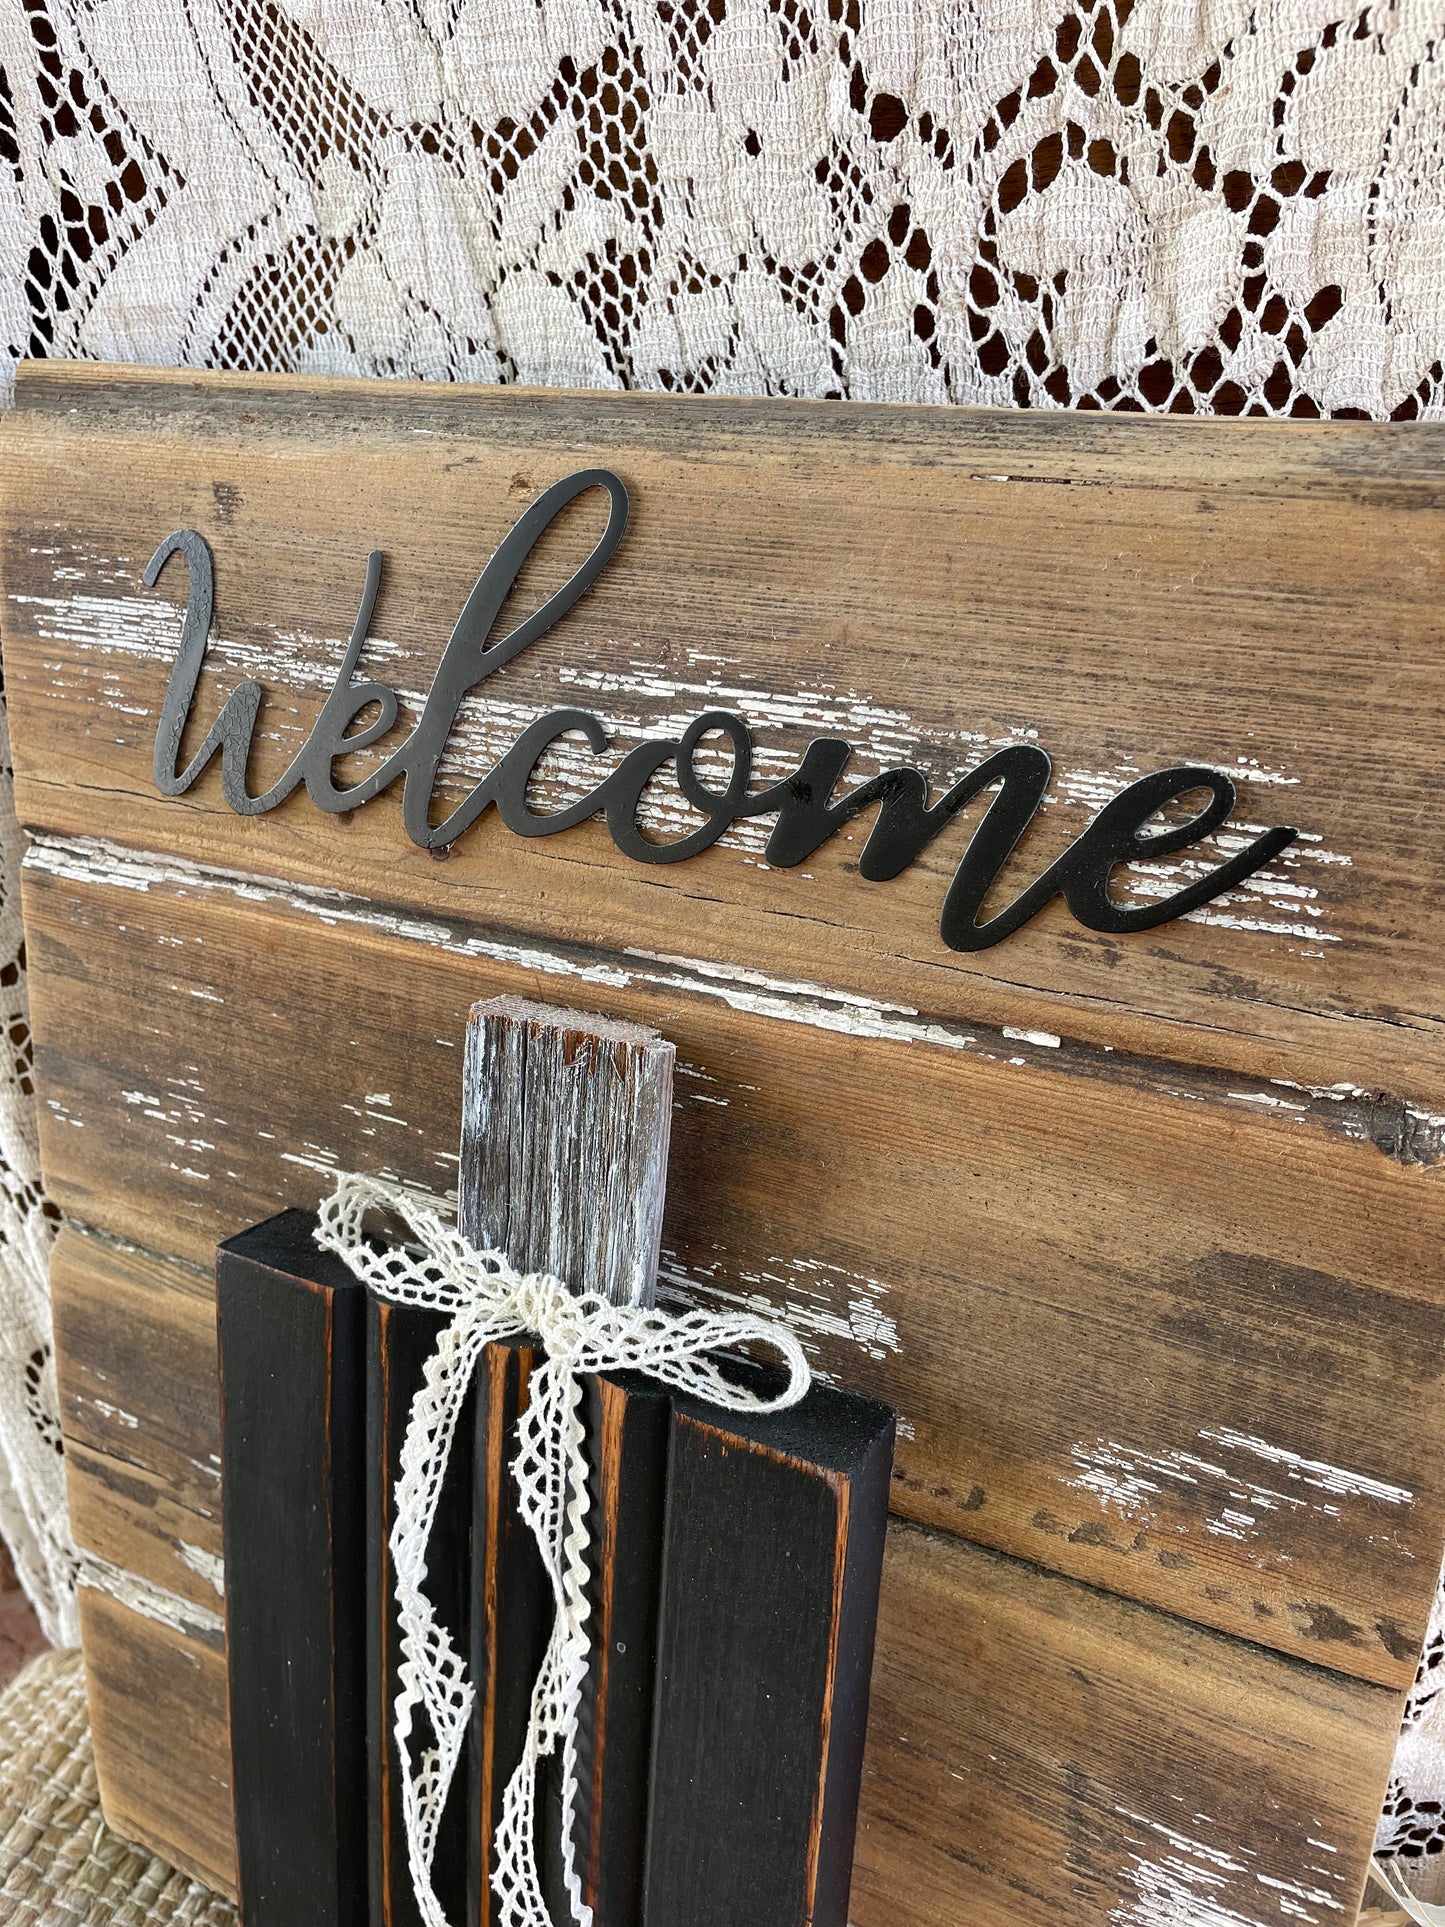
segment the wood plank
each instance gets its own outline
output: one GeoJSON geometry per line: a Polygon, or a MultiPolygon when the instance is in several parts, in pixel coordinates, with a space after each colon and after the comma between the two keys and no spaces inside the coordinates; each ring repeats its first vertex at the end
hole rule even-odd
{"type": "MultiPolygon", "coordinates": [[[[615,1305],[655,1303],[673,1110],[675,1047],[653,1032],[554,1004],[502,997],[474,1004],[468,1014],[464,1055],[457,1221],[462,1237],[478,1248],[499,1250],[521,1271],[544,1270],[615,1305]]],[[[655,1386],[633,1395],[621,1384],[588,1379],[580,1411],[591,1463],[588,1651],[579,1690],[577,1774],[569,1827],[563,1836],[561,1754],[552,1752],[538,1769],[535,1787],[540,1902],[559,1921],[572,1913],[568,1879],[601,1921],[640,1922],[641,1878],[646,1854],[653,1659],[667,1459],[668,1405],[655,1386]]],[[[531,1373],[542,1357],[525,1339],[488,1346],[478,1369],[475,1409],[458,1429],[473,1432],[472,1483],[461,1514],[471,1527],[470,1661],[477,1693],[467,1754],[471,1837],[466,1869],[467,1920],[488,1923],[498,1910],[496,1835],[524,1748],[532,1693],[554,1618],[551,1583],[523,1512],[513,1466],[518,1416],[530,1400],[531,1373]]]]}
{"type": "Polygon", "coordinates": [[[700,1400],[674,1400],[666,1482],[666,1526],[659,1595],[656,1686],[644,1904],[639,1919],[727,1927],[764,1920],[778,1927],[847,1927],[893,1446],[894,1416],[878,1404],[814,1384],[798,1406],[770,1414],[723,1413],[700,1400]]]}
{"type": "MultiPolygon", "coordinates": [[[[402,1452],[413,1400],[448,1316],[425,1308],[393,1304],[368,1292],[366,1312],[366,1511],[365,1592],[367,1623],[366,1685],[368,1916],[371,1927],[421,1927],[422,1917],[411,1874],[399,1756],[395,1739],[395,1707],[401,1688],[401,1633],[391,1541],[402,1452]]],[[[475,1425],[473,1397],[464,1406],[426,1553],[427,1595],[460,1652],[465,1653],[477,1561],[473,1558],[471,1436],[475,1425]]],[[[475,1919],[464,1907],[468,1873],[469,1809],[465,1757],[459,1766],[438,1829],[431,1885],[449,1923],[475,1919]]],[[[413,1749],[430,1745],[424,1714],[414,1715],[413,1749]]]]}
{"type": "Polygon", "coordinates": [[[674,1046],[652,1033],[553,1005],[506,998],[476,1004],[468,1015],[464,1057],[458,1224],[463,1237],[479,1248],[500,1250],[522,1272],[543,1270],[613,1303],[651,1305],[655,1298],[673,1104],[674,1046]]]}
{"type": "Polygon", "coordinates": [[[215,1528],[204,1544],[220,1554],[220,1444],[213,1253],[193,1266],[112,1240],[73,1223],[63,1227],[51,1252],[50,1277],[62,1426],[67,1441],[138,1469],[183,1510],[215,1528]]]}
{"type": "Polygon", "coordinates": [[[1380,1692],[1201,1631],[1033,1569],[896,1524],[889,1535],[852,1910],[855,1927],[1027,1927],[1061,1922],[1157,1927],[1166,1922],[1350,1921],[1364,1884],[1370,1832],[1393,1754],[1393,1702],[1380,1692]]]}
{"type": "MultiPolygon", "coordinates": [[[[1400,1696],[1215,1635],[979,1549],[896,1524],[890,1533],[851,1912],[856,1927],[1092,1927],[1154,1927],[1168,1919],[1216,1918],[1234,1927],[1277,1927],[1283,1914],[1310,1927],[1351,1919],[1363,1884],[1370,1830],[1387,1775],[1400,1696]]],[[[231,1891],[224,1837],[229,1795],[217,1775],[226,1756],[224,1662],[212,1648],[90,1590],[82,1597],[95,1734],[109,1820],[231,1891]],[[176,1776],[175,1747],[183,1747],[185,1779],[176,1776]]]]}
{"type": "Polygon", "coordinates": [[[221,1391],[227,1654],[238,1886],[246,1927],[352,1927],[367,1911],[366,1290],[335,1255],[317,1248],[314,1215],[288,1211],[227,1241],[217,1252],[216,1271],[221,1391]]]}
{"type": "MultiPolygon", "coordinates": [[[[1433,1144],[1445,1102],[1445,953],[1436,923],[1445,863],[1427,806],[1445,697],[1438,425],[1215,423],[518,392],[195,376],[37,365],[25,369],[5,432],[7,664],[22,817],[31,825],[127,840],[541,937],[732,965],[923,1011],[1313,1083],[1391,1092],[1433,1144]],[[1228,905],[1125,939],[1084,931],[1056,905],[1006,944],[966,956],[942,948],[936,922],[963,826],[886,886],[857,877],[858,837],[842,834],[800,869],[777,873],[758,861],[765,824],[740,825],[713,851],[671,868],[625,862],[595,824],[546,840],[516,840],[489,820],[457,844],[444,871],[407,844],[390,798],[341,823],[297,797],[270,817],[240,821],[223,808],[214,771],[181,801],[156,799],[148,770],[160,701],[177,634],[175,583],[146,592],[137,575],[161,536],[189,523],[216,546],[219,640],[200,706],[255,670],[272,689],[255,780],[274,775],[301,741],[338,662],[371,546],[388,553],[373,658],[401,689],[422,690],[484,556],[546,483],[598,460],[622,473],[635,503],[623,551],[581,603],[471,704],[453,743],[452,787],[476,779],[523,722],[559,702],[592,703],[628,742],[721,702],[749,717],[769,776],[784,772],[812,733],[844,733],[861,744],[858,774],[913,756],[937,782],[1035,728],[1057,763],[1054,793],[1007,876],[1029,878],[1130,775],[1174,761],[1221,763],[1240,774],[1242,822],[1297,822],[1309,835],[1228,905]]],[[[596,534],[581,510],[518,590],[522,606],[550,588],[596,534]]],[[[678,798],[656,820],[681,825],[678,798]]]]}
{"type": "Polygon", "coordinates": [[[79,1593],[91,1726],[104,1818],[122,1837],[142,1843],[215,1890],[236,1897],[225,1656],[221,1647],[87,1585],[79,1593]]]}
{"type": "MultiPolygon", "coordinates": [[[[434,1192],[455,1184],[462,1019],[477,995],[544,995],[659,1028],[680,1048],[667,1288],[782,1310],[831,1376],[903,1414],[855,1927],[1074,1920],[1145,1927],[1215,1909],[1237,1924],[1349,1917],[1444,1537],[1441,1202],[1445,1195],[1445,852],[1433,834],[1436,752],[1445,703],[1441,426],[1209,424],[411,388],[59,368],[27,371],[4,433],[3,610],[21,816],[34,836],[26,894],[47,1181],[75,1220],[57,1253],[57,1329],[72,1487],[93,1587],[85,1607],[102,1776],[121,1825],[226,1881],[230,1817],[203,1761],[225,1755],[214,1703],[221,1640],[202,1566],[215,1524],[214,1340],[208,1274],[215,1242],[288,1203],[313,1204],[335,1167],[387,1169],[434,1192]],[[149,757],[178,626],[179,562],[149,591],[138,576],[160,537],[188,523],[215,548],[220,621],[199,710],[254,672],[268,688],[252,787],[271,779],[304,738],[340,659],[370,547],[388,556],[366,663],[416,703],[480,565],[519,514],[557,477],[604,461],[635,501],[627,542],[591,593],[463,707],[441,791],[455,801],[534,716],[563,702],[599,711],[618,751],[721,704],[754,729],[757,783],[783,776],[819,733],[858,744],[848,781],[909,761],[942,786],[996,747],[1040,739],[1056,760],[1053,789],[995,892],[1006,902],[1135,774],[1186,760],[1237,772],[1241,823],[1307,831],[1263,877],[1189,920],[1120,938],[1083,929],[1057,903],[996,949],[948,951],[938,913],[978,805],[890,884],[860,877],[861,820],[793,869],[771,869],[759,820],[676,867],[624,860],[598,822],[540,841],[483,821],[439,862],[407,841],[394,795],[343,819],[296,799],[264,818],[233,817],[213,771],[179,800],[155,795],[149,757]]],[[[596,536],[584,502],[521,574],[514,613],[535,609],[596,536]]],[[[579,748],[544,763],[533,800],[552,808],[596,774],[579,748]]],[[[666,772],[641,805],[648,834],[676,836],[694,822],[666,772]]],[[[1176,889],[1177,862],[1115,891],[1176,889]]]]}
{"type": "MultiPolygon", "coordinates": [[[[72,1535],[77,1548],[211,1613],[222,1612],[224,1604],[224,1559],[219,1511],[201,1515],[174,1500],[166,1474],[95,1450],[68,1435],[65,1440],[67,1489],[72,1535]]],[[[148,1422],[146,1432],[132,1443],[132,1452],[144,1451],[155,1439],[148,1422]]]]}
{"type": "MultiPolygon", "coordinates": [[[[900,1412],[895,1510],[1195,1619],[1393,1685],[1412,1677],[1445,1531],[1440,1282],[1445,1192],[1436,1173],[1405,1165],[1311,1114],[1212,1100],[1173,1078],[1115,1086],[1044,1050],[1022,1064],[923,1041],[842,1035],[646,985],[588,982],[603,1011],[662,1030],[680,1052],[664,1281],[725,1303],[754,1298],[790,1315],[826,1372],[900,1412]]],[[[465,1012],[481,991],[516,992],[530,971],[180,883],[31,875],[27,908],[47,1179],[64,1209],[136,1244],[168,1240],[196,1264],[224,1237],[290,1203],[313,1206],[335,1168],[384,1169],[439,1191],[455,1173],[465,1012]]],[[[146,1394],[140,1356],[126,1379],[127,1410],[146,1394]]],[[[112,1341],[96,1331],[95,1371],[112,1341]]]]}

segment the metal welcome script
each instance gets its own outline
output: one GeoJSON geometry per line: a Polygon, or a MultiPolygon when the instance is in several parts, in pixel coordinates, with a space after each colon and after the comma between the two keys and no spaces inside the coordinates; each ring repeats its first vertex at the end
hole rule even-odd
{"type": "Polygon", "coordinates": [[[1231,778],[1213,767],[1175,766],[1142,777],[1105,805],[1067,849],[1007,907],[980,924],[978,918],[991,886],[1044,799],[1052,769],[1048,754],[1031,742],[1006,746],[967,773],[930,806],[926,778],[914,767],[893,768],[834,798],[853,747],[842,738],[815,738],[792,774],[765,789],[751,791],[752,738],[744,718],[723,709],[700,713],[679,739],[648,740],[631,750],[590,792],[561,810],[537,811],[528,802],[532,774],[544,752],[563,735],[579,733],[598,757],[612,746],[598,716],[578,708],[553,709],[529,725],[465,800],[439,823],[431,821],[438,767],[464,698],[557,624],[590,588],[617,550],[626,526],[630,499],[617,475],[589,468],[554,484],[526,511],[488,561],[456,622],[419,719],[407,739],[359,783],[337,787],[335,761],[376,744],[399,719],[399,696],[385,684],[354,678],[379,593],[383,554],[371,552],[359,612],[334,684],[304,746],[281,778],[261,795],[248,795],[245,774],[264,690],[252,680],[234,690],[183,771],[179,756],[213,622],[215,565],[207,542],[192,529],[177,530],[160,545],[143,573],[153,587],[170,557],[180,552],[189,564],[188,606],[157,732],[154,783],[167,796],[186,792],[220,751],[223,796],[243,816],[268,812],[304,783],[313,802],[327,813],[354,811],[401,779],[404,827],[414,844],[431,850],[453,844],[494,804],[507,829],[524,836],[554,836],[602,814],[618,851],[638,862],[666,865],[699,855],[742,818],[775,816],[764,859],[777,869],[798,865],[865,809],[879,805],[858,866],[864,879],[884,882],[902,873],[976,795],[997,789],[958,866],[941,908],[940,937],[955,952],[976,952],[1007,938],[1060,894],[1077,922],[1098,932],[1123,933],[1158,927],[1218,897],[1264,866],[1297,837],[1295,828],[1271,828],[1204,876],[1151,904],[1122,906],[1109,895],[1110,873],[1121,863],[1164,856],[1198,843],[1226,823],[1237,799],[1231,778]],[[605,530],[586,560],[536,612],[495,642],[488,640],[523,564],[564,508],[593,487],[605,490],[611,504],[605,530]],[[697,829],[666,842],[643,835],[637,818],[642,792],[670,764],[680,793],[704,820],[697,829]],[[700,743],[721,735],[731,747],[731,771],[721,789],[704,782],[695,763],[700,743]],[[1203,791],[1209,800],[1184,822],[1146,829],[1166,804],[1203,791]],[[374,704],[376,717],[350,734],[353,723],[374,704]]]}

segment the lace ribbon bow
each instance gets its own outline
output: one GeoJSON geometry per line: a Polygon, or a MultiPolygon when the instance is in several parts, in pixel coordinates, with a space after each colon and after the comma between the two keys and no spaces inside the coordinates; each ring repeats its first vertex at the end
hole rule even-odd
{"type": "Polygon", "coordinates": [[[577,1781],[578,1716],[588,1661],[589,1505],[584,1431],[579,1415],[582,1374],[629,1368],[723,1408],[755,1412],[781,1409],[802,1399],[812,1376],[799,1343],[787,1326],[747,1314],[666,1311],[611,1304],[595,1294],[577,1295],[555,1276],[518,1273],[500,1253],[475,1250],[451,1223],[396,1185],[347,1173],[320,1207],[316,1239],[380,1297],[450,1313],[409,1412],[391,1540],[402,1651],[394,1719],[411,1874],[425,1927],[448,1927],[431,1880],[439,1824],[466,1734],[476,1692],[452,1638],[424,1594],[427,1549],[461,1408],[487,1343],[527,1332],[540,1338],[546,1361],[531,1376],[514,1465],[522,1515],[535,1536],[553,1591],[556,1618],[533,1691],[524,1754],[505,1791],[492,1877],[502,1927],[552,1927],[537,1873],[534,1800],[538,1762],[562,1747],[562,1864],[574,1927],[591,1927],[592,1910],[583,1900],[572,1847],[577,1781]],[[775,1398],[761,1398],[725,1378],[707,1354],[751,1343],[771,1348],[788,1371],[787,1385],[775,1398]],[[369,1209],[388,1211],[403,1222],[420,1248],[380,1247],[362,1235],[369,1209]],[[417,1709],[425,1713],[434,1744],[413,1729],[417,1709]]]}

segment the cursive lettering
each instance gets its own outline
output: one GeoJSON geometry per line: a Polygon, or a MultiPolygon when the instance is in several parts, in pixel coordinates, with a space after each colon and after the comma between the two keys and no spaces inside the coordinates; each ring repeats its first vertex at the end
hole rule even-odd
{"type": "Polygon", "coordinates": [[[358,783],[337,786],[335,763],[379,742],[399,720],[399,698],[385,683],[354,679],[381,587],[383,556],[370,553],[356,621],[332,687],[303,747],[278,781],[258,796],[247,789],[248,764],[265,693],[255,680],[234,689],[184,770],[179,760],[214,619],[214,560],[207,542],[192,529],[178,530],[158,546],[142,577],[152,587],[173,555],[183,556],[190,576],[182,634],[157,729],[152,775],[163,795],[182,795],[220,753],[224,800],[243,816],[268,812],[304,783],[312,802],[327,812],[358,809],[400,779],[404,828],[422,849],[450,846],[494,806],[508,830],[527,837],[553,836],[601,815],[617,850],[634,861],[660,865],[687,860],[714,845],[739,819],[773,816],[765,860],[779,870],[799,865],[866,810],[877,809],[858,863],[863,879],[886,882],[906,870],[975,798],[994,792],[961,857],[944,899],[939,935],[954,952],[981,951],[1012,935],[1058,896],[1081,926],[1119,934],[1158,927],[1221,896],[1272,860],[1298,836],[1295,828],[1271,828],[1204,875],[1153,903],[1121,904],[1110,893],[1111,878],[1120,864],[1172,854],[1202,842],[1228,821],[1237,797],[1229,775],[1206,766],[1175,766],[1139,778],[1103,807],[1067,849],[1007,906],[979,922],[989,891],[1043,804],[1051,773],[1050,757],[1031,742],[1011,745],[986,758],[930,805],[926,778],[913,766],[890,769],[836,796],[854,749],[843,738],[816,738],[789,777],[754,792],[752,736],[744,718],[723,709],[700,713],[679,737],[639,743],[585,795],[559,810],[537,810],[528,798],[538,764],[560,737],[579,734],[599,760],[612,746],[601,719],[579,708],[554,709],[527,726],[487,774],[439,824],[432,821],[438,770],[464,699],[558,623],[595,582],[621,544],[629,513],[628,491],[611,471],[591,468],[566,477],[537,497],[489,559],[453,628],[420,716],[406,739],[358,783]],[[490,636],[522,568],[564,509],[592,488],[608,496],[607,526],[584,562],[526,619],[497,641],[490,636]],[[638,819],[644,790],[668,771],[680,794],[704,821],[670,841],[646,835],[638,819]],[[698,772],[698,751],[706,738],[725,738],[729,758],[727,779],[716,788],[698,772]],[[1184,821],[1149,827],[1165,808],[1195,794],[1208,799],[1184,821]]]}

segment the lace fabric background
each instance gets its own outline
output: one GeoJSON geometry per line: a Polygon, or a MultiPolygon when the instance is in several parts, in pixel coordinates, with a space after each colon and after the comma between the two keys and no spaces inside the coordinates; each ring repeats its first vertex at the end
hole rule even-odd
{"type": "MultiPolygon", "coordinates": [[[[0,402],[20,354],[560,385],[1279,416],[1445,415],[1445,14],[1441,1],[1235,0],[0,0],[0,402]]],[[[0,1013],[11,1044],[0,1077],[0,1519],[52,1634],[74,1636],[44,1275],[48,1231],[34,1156],[12,808],[0,822],[0,1013]]],[[[1382,1846],[1420,1855],[1445,1848],[1445,1619],[1437,1612],[1380,1832],[1382,1846]]]]}

